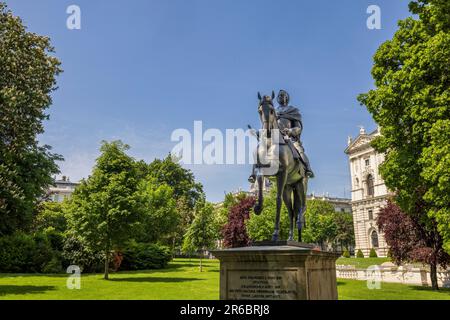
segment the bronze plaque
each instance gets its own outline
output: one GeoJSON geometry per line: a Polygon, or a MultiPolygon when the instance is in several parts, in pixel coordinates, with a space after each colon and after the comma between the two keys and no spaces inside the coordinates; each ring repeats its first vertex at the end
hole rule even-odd
{"type": "Polygon", "coordinates": [[[227,280],[227,293],[228,299],[235,300],[293,300],[297,299],[297,270],[229,270],[227,280]]]}

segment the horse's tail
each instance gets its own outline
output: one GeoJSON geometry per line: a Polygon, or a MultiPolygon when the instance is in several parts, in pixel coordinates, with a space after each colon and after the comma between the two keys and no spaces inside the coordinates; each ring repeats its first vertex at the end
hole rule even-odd
{"type": "Polygon", "coordinates": [[[254,211],[256,215],[258,215],[262,212],[263,206],[263,176],[259,175],[257,176],[258,190],[258,197],[256,205],[254,207],[254,211]]]}

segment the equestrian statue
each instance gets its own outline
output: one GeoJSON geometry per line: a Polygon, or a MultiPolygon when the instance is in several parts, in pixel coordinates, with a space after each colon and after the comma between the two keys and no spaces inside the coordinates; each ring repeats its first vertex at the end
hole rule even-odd
{"type": "Polygon", "coordinates": [[[306,198],[308,179],[313,178],[314,174],[304,150],[301,140],[301,135],[303,128],[302,118],[298,108],[289,105],[290,98],[288,93],[284,90],[280,90],[277,99],[279,107],[275,108],[273,102],[275,94],[263,96],[258,92],[258,111],[262,128],[256,135],[258,139],[258,146],[255,152],[256,161],[249,181],[258,185],[258,200],[254,208],[255,214],[259,215],[263,208],[263,181],[265,176],[276,183],[277,190],[275,226],[272,241],[279,241],[280,217],[282,202],[286,205],[289,216],[290,226],[288,240],[292,241],[294,237],[294,224],[297,223],[298,235],[298,241],[301,242],[302,228],[304,224],[304,213],[306,209],[306,198]]]}

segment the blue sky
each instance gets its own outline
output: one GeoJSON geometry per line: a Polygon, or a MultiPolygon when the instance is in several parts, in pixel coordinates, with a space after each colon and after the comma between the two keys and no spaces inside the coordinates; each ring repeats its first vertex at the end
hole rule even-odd
{"type": "MultiPolygon", "coordinates": [[[[97,156],[101,140],[120,139],[132,146],[130,155],[148,161],[166,156],[175,144],[169,140],[173,130],[179,128],[193,129],[194,120],[202,120],[205,128],[246,128],[247,123],[259,128],[256,93],[284,89],[290,93],[292,104],[300,108],[304,119],[304,145],[316,175],[309,188],[310,192],[349,197],[350,181],[345,149],[348,135],[356,135],[360,124],[372,131],[376,127],[369,114],[356,100],[357,95],[374,87],[370,74],[373,54],[382,42],[392,37],[398,20],[409,16],[406,0],[375,0],[311,1],[219,0],[135,0],[131,1],[81,0],[15,0],[6,2],[15,14],[22,18],[30,31],[50,36],[65,72],[57,78],[59,89],[53,95],[53,105],[49,111],[51,120],[45,123],[46,131],[40,138],[41,142],[52,145],[55,151],[67,159],[60,165],[62,173],[76,181],[88,175],[97,156]],[[79,5],[82,13],[82,30],[66,29],[66,8],[72,4],[79,5]],[[373,3],[381,8],[382,30],[368,30],[366,8],[373,3]]],[[[249,165],[190,166],[203,186],[210,201],[220,201],[226,191],[248,188],[249,165]]]]}

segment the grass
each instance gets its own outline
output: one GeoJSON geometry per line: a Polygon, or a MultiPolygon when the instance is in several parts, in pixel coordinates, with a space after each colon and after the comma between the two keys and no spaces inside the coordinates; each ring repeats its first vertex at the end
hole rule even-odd
{"type": "Polygon", "coordinates": [[[129,299],[138,300],[198,300],[202,299],[209,300],[217,300],[219,296],[219,263],[215,260],[203,260],[203,272],[199,272],[198,260],[176,259],[166,269],[160,270],[129,272],[119,272],[110,274],[110,281],[103,280],[103,275],[99,274],[81,275],[81,290],[70,290],[66,288],[67,275],[17,275],[0,274],[0,299],[36,299],[63,300],[67,299],[74,300],[82,299],[95,300],[125,300],[129,299]]]}
{"type": "Polygon", "coordinates": [[[367,281],[345,280],[338,279],[338,294],[340,300],[450,300],[450,289],[441,289],[438,291],[434,291],[427,287],[412,286],[394,283],[381,283],[380,289],[367,289],[367,281]]]}
{"type": "MultiPolygon", "coordinates": [[[[129,272],[120,272],[111,274],[111,281],[104,281],[101,274],[81,275],[81,290],[70,290],[66,288],[67,275],[42,275],[0,274],[0,299],[15,299],[60,300],[64,299],[73,300],[83,299],[92,300],[125,300],[129,299],[138,300],[217,300],[219,296],[219,264],[217,260],[204,260],[204,271],[199,273],[198,260],[194,259],[175,259],[166,269],[160,270],[129,272]]],[[[366,299],[450,299],[450,290],[432,291],[428,288],[387,283],[382,283],[380,290],[369,290],[365,281],[343,280],[338,280],[339,298],[343,300],[366,299]]]]}
{"type": "Polygon", "coordinates": [[[380,265],[385,262],[391,262],[390,258],[346,258],[340,257],[336,262],[337,265],[353,265],[358,269],[366,269],[370,266],[375,265],[380,265]]]}

